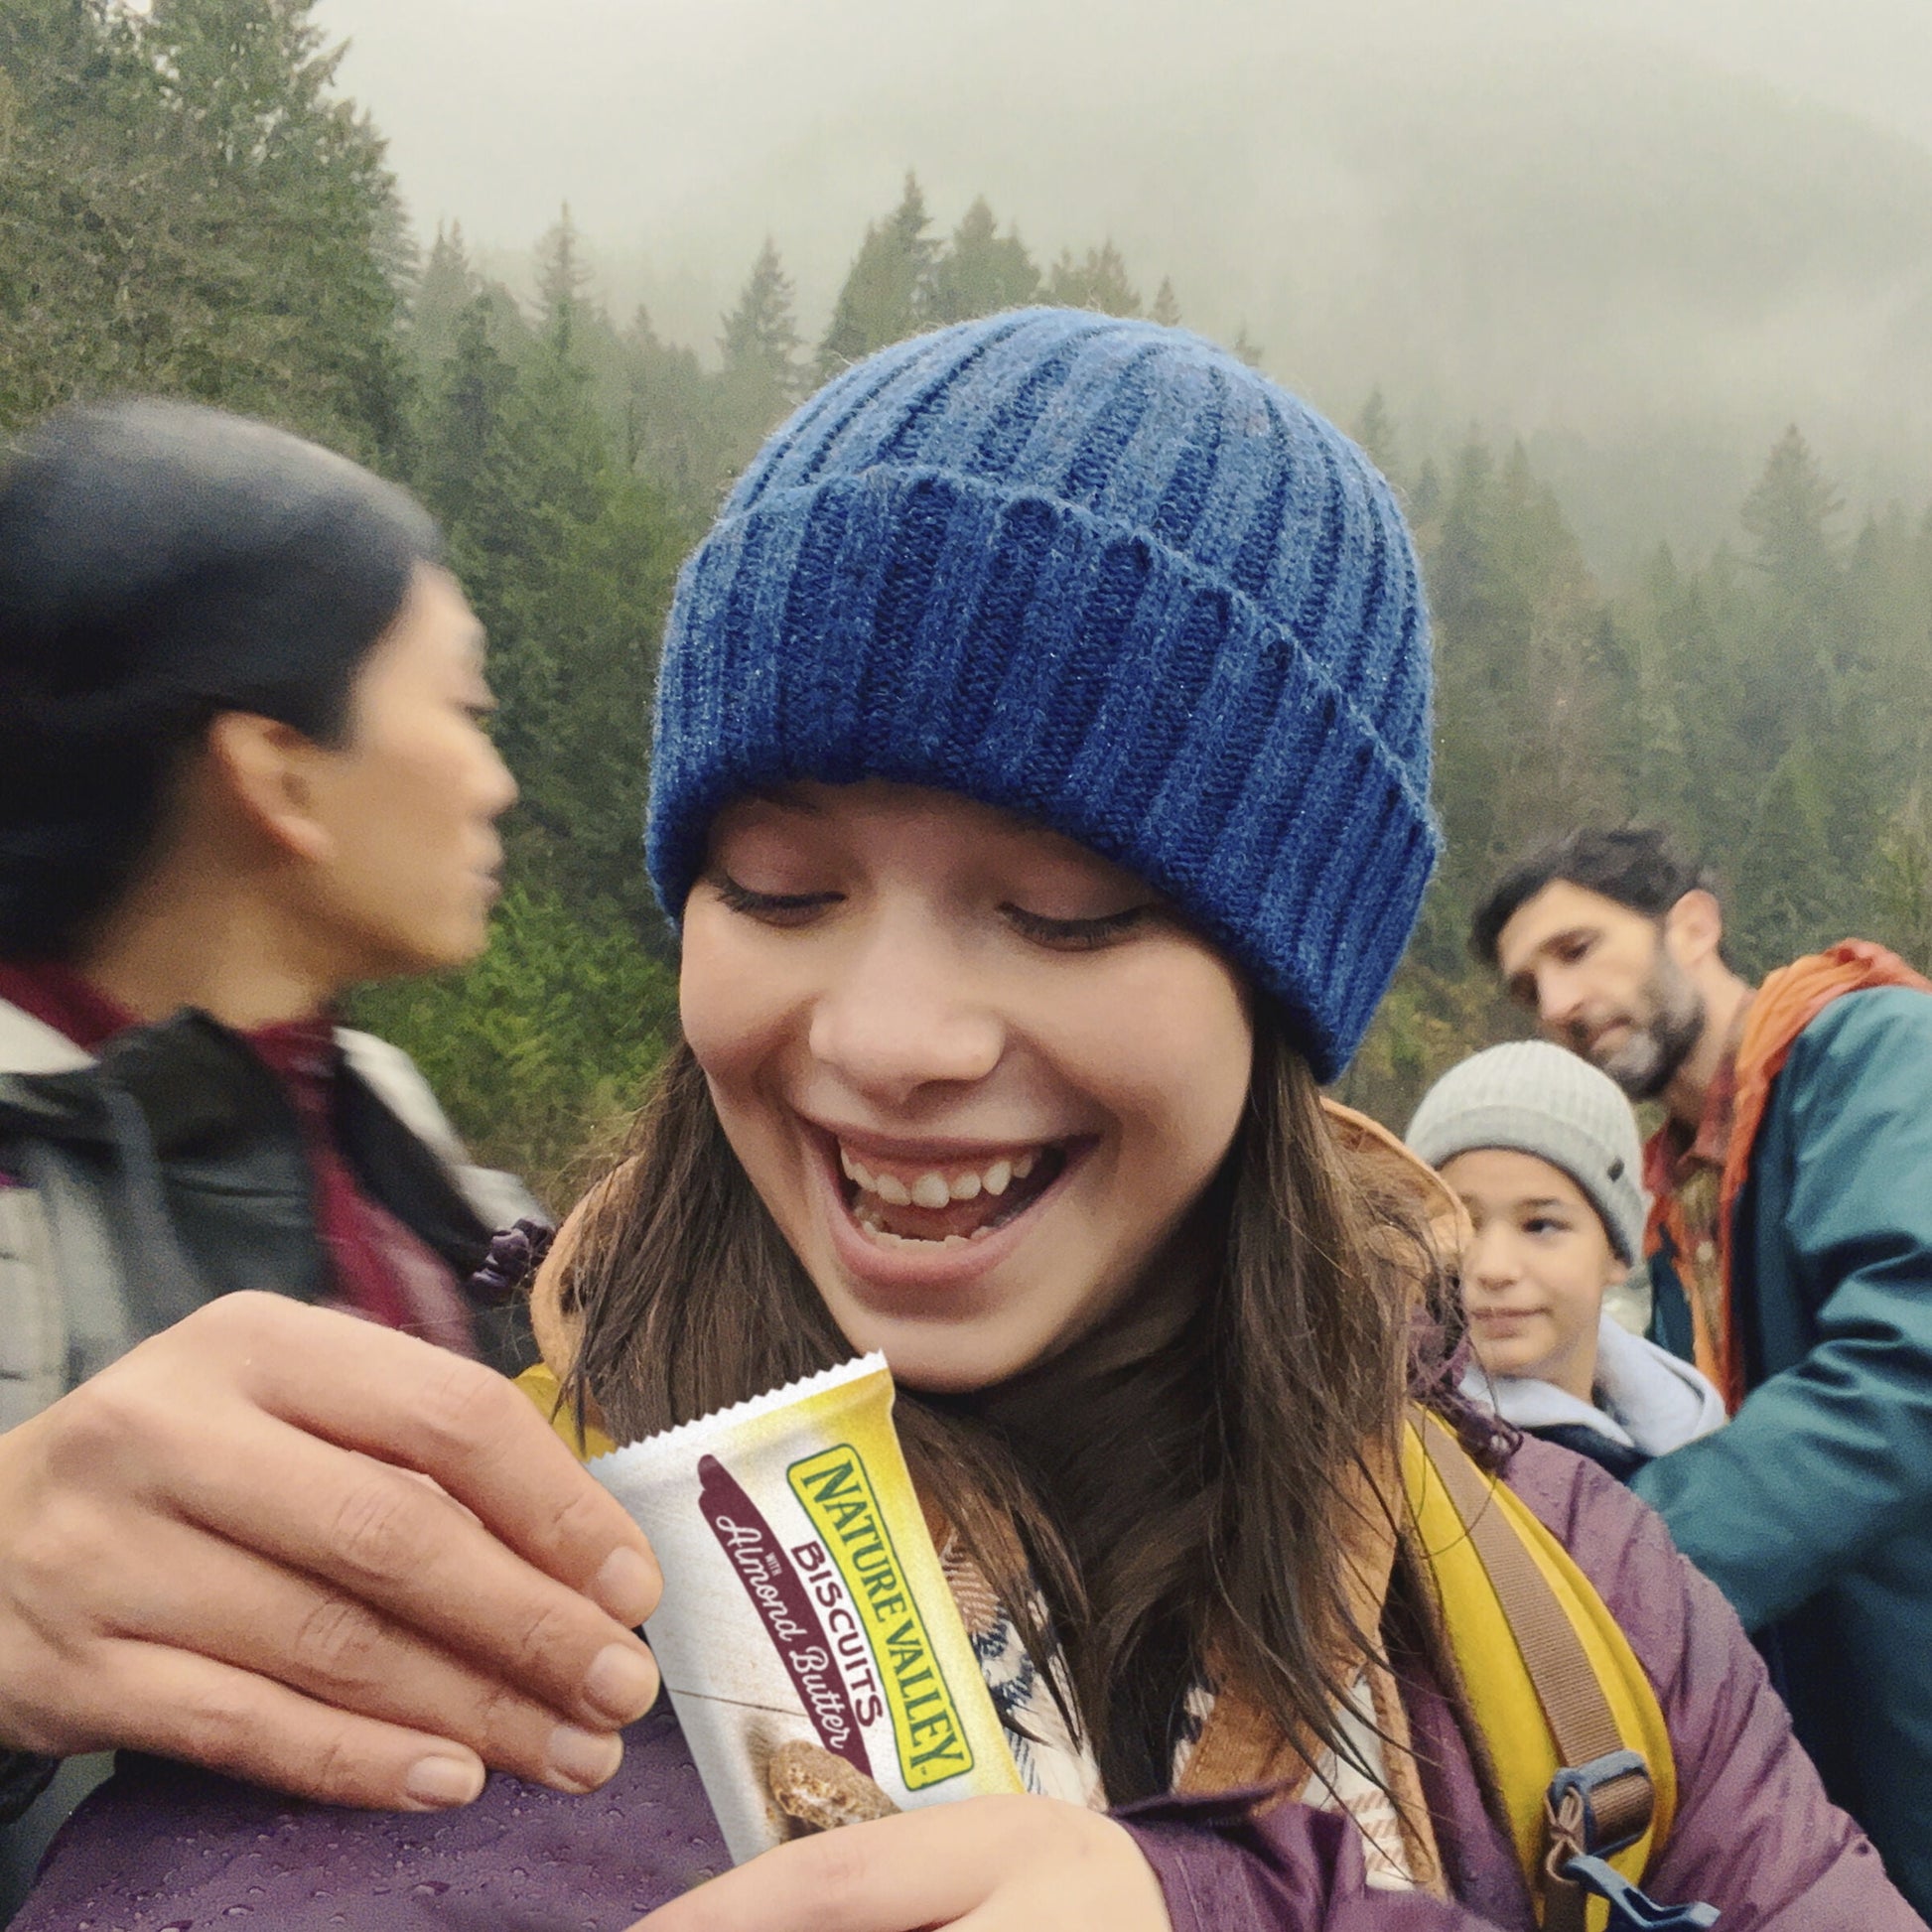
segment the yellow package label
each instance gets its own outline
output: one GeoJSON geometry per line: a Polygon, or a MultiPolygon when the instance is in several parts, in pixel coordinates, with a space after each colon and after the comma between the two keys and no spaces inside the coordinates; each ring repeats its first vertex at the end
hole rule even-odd
{"type": "Polygon", "coordinates": [[[904,1782],[919,1791],[972,1770],[974,1760],[961,1718],[937,1661],[916,1601],[908,1589],[864,1463],[857,1449],[845,1444],[789,1466],[788,1483],[822,1537],[854,1603],[860,1607],[860,1623],[884,1685],[904,1782]]]}
{"type": "Polygon", "coordinates": [[[844,1760],[838,1778],[878,1811],[1024,1788],[922,1513],[892,1421],[893,1386],[883,1358],[872,1355],[619,1450],[588,1465],[646,1531],[664,1574],[663,1598],[645,1630],[733,1858],[743,1861],[792,1836],[798,1824],[773,1791],[772,1766],[805,1745],[844,1760]]]}

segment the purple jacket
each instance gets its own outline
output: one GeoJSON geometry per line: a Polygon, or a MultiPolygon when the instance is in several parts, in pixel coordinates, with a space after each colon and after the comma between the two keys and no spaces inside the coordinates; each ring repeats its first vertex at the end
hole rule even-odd
{"type": "MultiPolygon", "coordinates": [[[[130,1759],[65,1830],[14,1932],[188,1932],[244,1917],[285,1932],[614,1932],[725,1866],[728,1860],[674,1719],[664,1707],[632,1728],[622,1769],[602,1792],[572,1799],[498,1776],[471,1808],[443,1815],[371,1815],[308,1806],[156,1760],[130,1759]]],[[[1511,1484],[1570,1549],[1617,1615],[1656,1689],[1674,1741],[1681,1797],[1676,1826],[1646,1887],[1660,1901],[1706,1900],[1723,1908],[1722,1932],[1924,1932],[1855,1824],[1831,1807],[1729,1606],[1677,1555],[1657,1517],[1596,1467],[1550,1446],[1527,1442],[1511,1466],[1511,1484]]],[[[1456,1905],[1364,1889],[1360,1846],[1348,1821],[1287,1804],[1252,1822],[1229,1822],[1206,1800],[1157,1799],[1122,1814],[1162,1879],[1175,1932],[1535,1932],[1534,1915],[1505,1833],[1485,1812],[1467,1744],[1439,1685],[1412,1675],[1403,1687],[1456,1905]]]]}

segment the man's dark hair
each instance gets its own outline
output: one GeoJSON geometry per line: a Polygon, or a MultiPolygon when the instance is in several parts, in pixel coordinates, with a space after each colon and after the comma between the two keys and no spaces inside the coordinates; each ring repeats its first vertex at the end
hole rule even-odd
{"type": "Polygon", "coordinates": [[[0,479],[0,958],[69,958],[131,884],[159,831],[176,777],[218,713],[241,710],[272,718],[322,743],[339,743],[348,728],[350,687],[361,662],[398,614],[418,564],[441,559],[438,526],[410,496],[343,458],[266,424],[192,405],[136,399],[61,409],[22,439],[0,479]]]}
{"type": "Polygon", "coordinates": [[[1505,874],[1476,911],[1471,922],[1470,951],[1486,966],[1497,968],[1500,933],[1516,911],[1548,886],[1559,881],[1581,887],[1660,922],[1687,892],[1715,889],[1707,870],[1677,854],[1663,829],[1632,825],[1616,829],[1578,828],[1536,850],[1505,874]]]}

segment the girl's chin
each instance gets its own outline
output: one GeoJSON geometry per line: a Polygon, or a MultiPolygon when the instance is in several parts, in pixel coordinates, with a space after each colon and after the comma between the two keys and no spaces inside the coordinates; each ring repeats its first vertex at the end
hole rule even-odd
{"type": "Polygon", "coordinates": [[[883,1352],[897,1386],[932,1395],[967,1395],[1005,1383],[1046,1358],[1052,1351],[1052,1339],[1016,1335],[970,1317],[936,1321],[883,1315],[843,1297],[827,1299],[836,1321],[850,1346],[858,1353],[883,1352]]]}

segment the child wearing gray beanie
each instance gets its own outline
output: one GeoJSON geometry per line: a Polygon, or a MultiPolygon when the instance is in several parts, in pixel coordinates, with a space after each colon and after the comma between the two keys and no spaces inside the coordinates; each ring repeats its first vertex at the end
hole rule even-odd
{"type": "Polygon", "coordinates": [[[1462,1257],[1462,1291],[1473,1352],[1463,1391],[1527,1432],[1563,1444],[1625,1478],[1645,1461],[1719,1427],[1725,1418],[1717,1390],[1695,1368],[1621,1326],[1603,1310],[1603,1296],[1639,1262],[1646,1211],[1637,1124],[1627,1099],[1609,1078],[1587,1061],[1546,1041],[1499,1044],[1460,1063],[1431,1088],[1410,1123],[1405,1139],[1452,1186],[1471,1217],[1471,1237],[1462,1257]]]}

